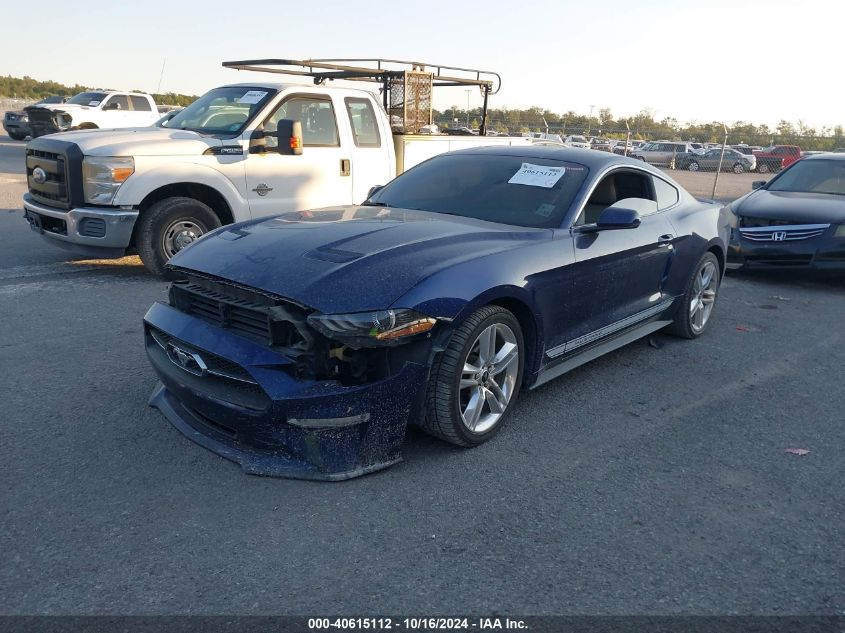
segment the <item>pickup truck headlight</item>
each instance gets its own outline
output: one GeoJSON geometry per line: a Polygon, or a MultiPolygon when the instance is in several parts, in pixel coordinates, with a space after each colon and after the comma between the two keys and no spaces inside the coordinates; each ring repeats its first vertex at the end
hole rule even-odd
{"type": "Polygon", "coordinates": [[[429,331],[435,326],[436,319],[409,309],[390,309],[366,312],[343,314],[313,314],[308,317],[309,324],[329,338],[365,345],[374,345],[395,343],[402,339],[429,331]]]}
{"type": "Polygon", "coordinates": [[[112,203],[116,194],[123,182],[134,173],[134,159],[130,157],[89,157],[83,158],[83,186],[85,201],[93,204],[108,205],[112,203]]]}

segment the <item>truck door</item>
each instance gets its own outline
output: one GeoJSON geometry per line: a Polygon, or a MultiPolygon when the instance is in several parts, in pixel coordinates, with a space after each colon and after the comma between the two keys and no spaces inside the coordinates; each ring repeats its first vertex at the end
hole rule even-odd
{"type": "Polygon", "coordinates": [[[112,95],[100,106],[104,113],[103,117],[104,123],[100,126],[106,129],[113,128],[121,128],[133,125],[129,120],[130,114],[130,109],[129,100],[127,95],[112,95]]]}
{"type": "Polygon", "coordinates": [[[129,96],[131,108],[132,126],[137,127],[148,126],[158,118],[153,113],[152,107],[148,99],[144,96],[134,95],[129,96]]]}
{"type": "Polygon", "coordinates": [[[279,119],[300,120],[303,133],[303,151],[301,155],[280,155],[275,150],[276,138],[266,137],[267,152],[250,154],[246,164],[247,197],[253,218],[292,211],[353,203],[350,159],[347,148],[342,146],[338,126],[338,118],[330,96],[318,94],[298,93],[286,97],[263,123],[264,132],[275,132],[279,119]]]}
{"type": "Polygon", "coordinates": [[[365,200],[369,191],[373,186],[386,184],[392,177],[391,164],[394,160],[391,148],[392,139],[389,130],[381,129],[372,101],[364,97],[348,97],[343,99],[351,133],[351,141],[355,148],[351,159],[352,181],[352,204],[359,204],[365,200]]]}

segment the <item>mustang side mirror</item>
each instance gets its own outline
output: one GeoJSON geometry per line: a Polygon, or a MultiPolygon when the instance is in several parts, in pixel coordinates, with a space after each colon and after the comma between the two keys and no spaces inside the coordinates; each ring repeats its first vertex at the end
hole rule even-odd
{"type": "Polygon", "coordinates": [[[596,223],[598,230],[634,229],[638,227],[641,222],[639,214],[636,210],[625,208],[617,208],[612,206],[605,209],[600,215],[596,223]]]}
{"type": "Polygon", "coordinates": [[[371,187],[367,195],[367,199],[369,199],[384,187],[383,185],[377,185],[372,187],[371,187]]]}
{"type": "Polygon", "coordinates": [[[752,190],[756,190],[761,188],[765,185],[767,181],[763,180],[758,180],[760,181],[753,181],[751,185],[752,190]]]}

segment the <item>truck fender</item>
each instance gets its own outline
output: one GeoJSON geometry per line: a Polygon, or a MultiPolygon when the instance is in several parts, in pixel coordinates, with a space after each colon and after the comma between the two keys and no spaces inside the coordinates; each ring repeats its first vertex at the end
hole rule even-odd
{"type": "Polygon", "coordinates": [[[169,163],[150,169],[145,167],[141,173],[137,173],[139,167],[136,162],[136,173],[128,179],[120,189],[114,201],[115,206],[129,206],[138,207],[149,195],[162,188],[183,184],[188,185],[193,184],[204,185],[216,191],[225,201],[232,213],[234,222],[248,219],[248,204],[232,182],[219,171],[209,166],[196,163],[169,163]]]}

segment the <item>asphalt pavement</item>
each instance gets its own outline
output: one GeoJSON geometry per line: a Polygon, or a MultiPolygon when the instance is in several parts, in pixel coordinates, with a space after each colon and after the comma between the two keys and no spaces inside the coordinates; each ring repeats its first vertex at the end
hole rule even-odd
{"type": "MultiPolygon", "coordinates": [[[[724,282],[710,332],[695,342],[658,335],[630,345],[521,397],[507,427],[492,442],[471,450],[454,448],[411,429],[403,447],[404,461],[388,470],[343,483],[321,483],[254,477],[187,440],[146,403],[156,381],[143,352],[141,318],[151,303],[165,298],[166,283],[147,274],[135,257],[112,262],[73,260],[29,230],[19,211],[0,211],[0,403],[0,614],[495,614],[843,614],[844,425],[845,281],[804,275],[730,274],[724,282]],[[788,453],[790,447],[810,450],[805,456],[788,453]]],[[[0,141],[0,166],[14,152],[0,141]]]]}

